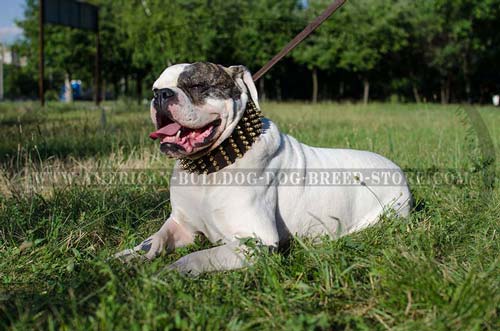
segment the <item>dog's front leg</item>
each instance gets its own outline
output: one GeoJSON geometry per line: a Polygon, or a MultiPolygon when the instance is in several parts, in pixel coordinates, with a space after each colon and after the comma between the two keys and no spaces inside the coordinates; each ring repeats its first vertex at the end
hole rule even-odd
{"type": "Polygon", "coordinates": [[[170,217],[157,232],[146,239],[138,245],[133,248],[122,251],[114,255],[114,257],[124,261],[128,261],[134,258],[143,257],[151,260],[160,255],[162,251],[166,249],[169,253],[180,247],[188,245],[194,242],[195,235],[189,231],[170,217]],[[145,252],[145,255],[140,253],[145,252]]]}
{"type": "Polygon", "coordinates": [[[239,241],[235,241],[220,246],[195,252],[187,255],[181,258],[169,266],[168,268],[190,276],[195,276],[202,273],[214,271],[222,271],[242,268],[251,264],[252,260],[248,253],[248,247],[239,241]]]}

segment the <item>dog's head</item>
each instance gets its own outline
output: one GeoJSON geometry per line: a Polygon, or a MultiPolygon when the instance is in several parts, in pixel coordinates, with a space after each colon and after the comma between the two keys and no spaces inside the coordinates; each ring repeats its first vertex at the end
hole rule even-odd
{"type": "Polygon", "coordinates": [[[191,64],[179,64],[168,67],[160,76],[153,85],[154,98],[151,103],[151,118],[157,130],[149,136],[154,139],[159,139],[161,151],[174,158],[195,158],[212,150],[230,136],[244,112],[250,97],[258,108],[257,92],[250,73],[244,66],[232,66],[227,68],[216,64],[199,62],[191,64]]]}

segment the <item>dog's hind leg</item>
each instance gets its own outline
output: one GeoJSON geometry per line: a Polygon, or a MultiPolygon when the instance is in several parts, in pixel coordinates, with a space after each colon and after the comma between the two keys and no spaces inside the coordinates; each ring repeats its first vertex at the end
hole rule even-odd
{"type": "Polygon", "coordinates": [[[188,245],[194,242],[195,235],[187,230],[187,229],[178,223],[171,217],[163,224],[160,230],[133,248],[122,251],[113,256],[125,262],[135,258],[145,258],[150,260],[160,255],[162,251],[166,249],[169,253],[180,247],[188,245]]]}

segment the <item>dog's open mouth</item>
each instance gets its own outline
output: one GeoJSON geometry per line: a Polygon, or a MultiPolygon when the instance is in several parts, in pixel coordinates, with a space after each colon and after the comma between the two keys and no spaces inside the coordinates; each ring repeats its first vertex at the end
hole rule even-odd
{"type": "Polygon", "coordinates": [[[195,129],[184,127],[178,123],[173,121],[163,126],[156,131],[151,133],[149,137],[154,140],[159,139],[162,145],[167,144],[176,150],[182,149],[187,153],[191,153],[195,148],[202,147],[210,143],[217,130],[222,120],[218,119],[201,128],[195,129]]]}

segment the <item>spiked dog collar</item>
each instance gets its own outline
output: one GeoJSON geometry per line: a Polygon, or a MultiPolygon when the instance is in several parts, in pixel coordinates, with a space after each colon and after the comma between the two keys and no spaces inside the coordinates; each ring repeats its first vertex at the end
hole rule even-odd
{"type": "Polygon", "coordinates": [[[216,172],[234,163],[236,159],[240,158],[247,152],[262,133],[262,120],[263,116],[260,110],[256,106],[253,101],[249,97],[245,111],[231,135],[212,151],[195,159],[185,158],[181,158],[179,163],[181,168],[189,173],[206,174],[216,172]]]}

